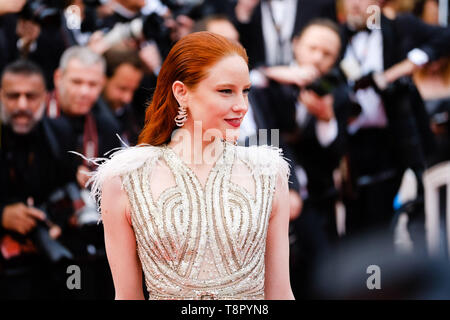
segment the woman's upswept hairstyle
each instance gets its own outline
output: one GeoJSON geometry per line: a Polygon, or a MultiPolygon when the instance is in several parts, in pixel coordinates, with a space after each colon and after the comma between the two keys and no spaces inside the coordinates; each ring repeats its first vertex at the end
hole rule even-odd
{"type": "Polygon", "coordinates": [[[188,88],[193,89],[202,80],[208,76],[208,69],[227,56],[240,55],[248,64],[248,58],[245,49],[238,43],[216,34],[204,31],[190,34],[184,37],[177,42],[170,51],[163,64],[158,76],[156,88],[151,102],[146,111],[144,128],[140,134],[138,144],[148,144],[156,146],[169,142],[173,131],[176,127],[174,119],[178,113],[178,103],[173,94],[172,89],[173,83],[178,80],[184,83],[188,88]]]}

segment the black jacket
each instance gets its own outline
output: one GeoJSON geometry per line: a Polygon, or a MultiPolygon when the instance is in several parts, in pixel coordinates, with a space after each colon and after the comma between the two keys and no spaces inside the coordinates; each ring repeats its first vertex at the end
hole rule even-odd
{"type": "MultiPolygon", "coordinates": [[[[100,97],[97,103],[100,106],[106,111],[108,111],[115,120],[117,122],[117,126],[119,126],[120,131],[119,133],[123,140],[129,145],[137,145],[138,137],[143,127],[142,120],[141,122],[133,104],[124,105],[122,109],[117,112],[111,109],[106,101],[103,97],[100,97]]],[[[144,117],[139,117],[142,119],[144,117]]]]}
{"type": "Polygon", "coordinates": [[[316,132],[317,119],[313,116],[308,117],[303,127],[300,129],[296,122],[296,108],[295,106],[299,92],[295,86],[281,86],[283,94],[290,97],[290,101],[284,105],[284,109],[276,113],[278,117],[283,119],[278,122],[283,122],[287,132],[292,137],[289,144],[295,155],[295,159],[298,164],[302,166],[306,173],[308,181],[307,188],[309,199],[312,201],[322,201],[326,199],[333,199],[337,196],[337,192],[333,178],[333,172],[338,166],[346,148],[346,125],[350,110],[351,103],[349,99],[349,88],[343,83],[342,83],[334,89],[332,93],[334,101],[333,107],[338,127],[338,132],[336,137],[331,144],[325,147],[321,145],[317,137],[316,132]]]}
{"type": "Polygon", "coordinates": [[[26,58],[32,61],[41,67],[45,78],[47,89],[53,89],[53,77],[54,71],[58,68],[61,55],[70,46],[74,44],[68,37],[64,25],[40,24],[41,31],[35,43],[36,49],[28,54],[26,57],[21,56],[17,44],[19,39],[16,33],[16,28],[18,17],[16,14],[8,14],[0,18],[0,48],[2,49],[0,55],[0,71],[9,63],[20,58],[26,58]]]}
{"type": "MultiPolygon", "coordinates": [[[[417,168],[425,166],[425,157],[434,151],[434,140],[429,125],[429,119],[422,99],[415,86],[410,78],[401,78],[387,90],[380,94],[383,101],[389,125],[387,129],[393,140],[396,161],[391,167],[400,168],[410,167],[417,168]]],[[[428,25],[411,15],[400,15],[394,20],[387,19],[384,15],[381,19],[381,28],[383,40],[383,58],[385,70],[406,59],[409,51],[415,48],[419,48],[426,52],[431,60],[439,58],[449,46],[450,38],[450,30],[441,27],[428,25]]],[[[353,33],[344,25],[342,30],[343,56],[353,33]]]]}
{"type": "MultiPolygon", "coordinates": [[[[65,135],[64,124],[58,121],[43,119],[36,126],[29,134],[23,135],[16,135],[9,126],[3,125],[1,129],[2,131],[0,153],[0,222],[4,206],[11,204],[20,202],[26,204],[28,197],[33,197],[35,207],[39,207],[47,202],[52,192],[70,182],[75,176],[74,168],[66,165],[68,162],[63,159],[68,156],[65,155],[60,147],[61,141],[69,137],[65,135]]],[[[0,225],[0,234],[5,231],[0,225]]],[[[67,148],[72,148],[68,144],[67,148]]]]}
{"type": "MultiPolygon", "coordinates": [[[[431,61],[435,60],[443,56],[450,54],[450,28],[446,28],[434,25],[427,24],[418,18],[410,14],[403,14],[393,20],[389,19],[383,15],[381,17],[381,29],[383,37],[383,50],[384,66],[385,70],[407,58],[408,52],[415,48],[422,49],[429,57],[431,61]]],[[[344,24],[341,30],[341,39],[343,44],[342,49],[342,57],[345,53],[346,47],[354,33],[344,24]]]]}
{"type": "MultiPolygon", "coordinates": [[[[122,145],[117,135],[121,133],[119,124],[106,105],[100,103],[96,103],[90,112],[94,118],[97,131],[98,141],[98,152],[97,157],[102,157],[109,151],[122,145]]],[[[83,144],[86,116],[82,116],[72,117],[62,113],[57,119],[57,120],[65,124],[66,128],[63,130],[69,130],[68,140],[62,142],[62,152],[67,153],[73,151],[83,154],[83,144]]],[[[83,163],[83,159],[79,156],[72,154],[69,155],[70,162],[68,165],[75,168],[83,163]]]]}
{"type": "MultiPolygon", "coordinates": [[[[284,104],[283,100],[280,97],[265,89],[251,89],[249,96],[249,102],[251,106],[255,123],[257,127],[257,130],[264,129],[268,130],[266,137],[262,135],[261,136],[257,134],[257,145],[265,144],[277,146],[283,150],[283,156],[287,159],[291,169],[289,179],[289,188],[299,192],[300,188],[294,169],[295,167],[295,157],[291,149],[280,134],[278,137],[279,141],[272,141],[272,130],[277,129],[281,129],[277,123],[275,113],[277,109],[281,108],[284,104]]],[[[249,145],[253,142],[249,136],[245,145],[249,145]]]]}

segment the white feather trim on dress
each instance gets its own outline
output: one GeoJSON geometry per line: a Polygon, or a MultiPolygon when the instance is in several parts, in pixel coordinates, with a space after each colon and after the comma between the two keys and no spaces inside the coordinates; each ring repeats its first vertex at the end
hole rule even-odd
{"type": "Polygon", "coordinates": [[[237,149],[238,158],[247,160],[251,165],[253,171],[252,173],[256,175],[270,175],[274,174],[282,177],[288,179],[290,174],[290,170],[289,159],[284,157],[282,149],[277,147],[266,145],[253,145],[248,147],[238,146],[237,149]]]}
{"type": "Polygon", "coordinates": [[[99,166],[95,171],[87,173],[91,177],[86,184],[86,187],[91,186],[91,195],[96,201],[98,205],[98,210],[100,210],[101,195],[104,182],[115,177],[120,177],[130,172],[138,169],[150,160],[157,162],[162,152],[162,148],[148,145],[138,145],[140,146],[129,147],[127,146],[113,149],[104,155],[108,156],[110,157],[93,158],[89,159],[80,154],[76,153],[88,161],[99,166]]]}
{"type": "MultiPolygon", "coordinates": [[[[141,145],[132,147],[126,146],[114,149],[105,154],[106,157],[88,159],[82,155],[74,152],[88,161],[99,166],[95,171],[86,173],[91,176],[86,185],[91,187],[91,195],[96,201],[98,205],[98,210],[100,210],[101,195],[104,182],[115,177],[122,177],[123,175],[138,169],[148,161],[155,161],[150,165],[152,166],[158,161],[164,151],[162,147],[147,145],[141,145]]],[[[272,146],[265,145],[259,146],[256,145],[247,147],[241,146],[236,146],[236,156],[240,159],[247,161],[252,169],[252,174],[257,175],[268,175],[279,176],[284,179],[288,180],[290,172],[290,166],[283,154],[282,149],[272,146]]]]}

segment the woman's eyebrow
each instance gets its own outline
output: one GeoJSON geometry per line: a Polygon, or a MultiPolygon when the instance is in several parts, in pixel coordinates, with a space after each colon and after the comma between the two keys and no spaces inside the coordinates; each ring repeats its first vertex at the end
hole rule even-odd
{"type": "MultiPolygon", "coordinates": [[[[224,86],[222,87],[237,87],[237,85],[236,84],[228,83],[222,83],[215,85],[218,87],[224,86]]],[[[249,83],[243,86],[244,87],[251,87],[251,83],[249,83]]]]}

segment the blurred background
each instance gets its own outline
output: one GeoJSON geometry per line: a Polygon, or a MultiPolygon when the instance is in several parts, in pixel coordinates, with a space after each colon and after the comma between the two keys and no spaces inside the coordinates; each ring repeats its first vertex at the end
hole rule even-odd
{"type": "Polygon", "coordinates": [[[102,226],[96,200],[91,198],[86,182],[96,165],[68,151],[75,151],[89,158],[101,157],[114,148],[136,144],[162,63],[174,43],[187,34],[198,31],[211,31],[240,42],[247,49],[252,87],[249,96],[249,110],[241,127],[239,145],[272,144],[282,148],[291,165],[290,187],[290,267],[292,288],[297,299],[450,299],[450,140],[449,122],[450,100],[450,37],[449,0],[63,0],[0,0],[0,299],[114,299],[114,289],[105,251],[102,226]],[[67,288],[69,265],[79,265],[81,273],[78,289],[67,288]],[[258,136],[259,129],[279,130],[279,141],[267,141],[258,136]]]}

